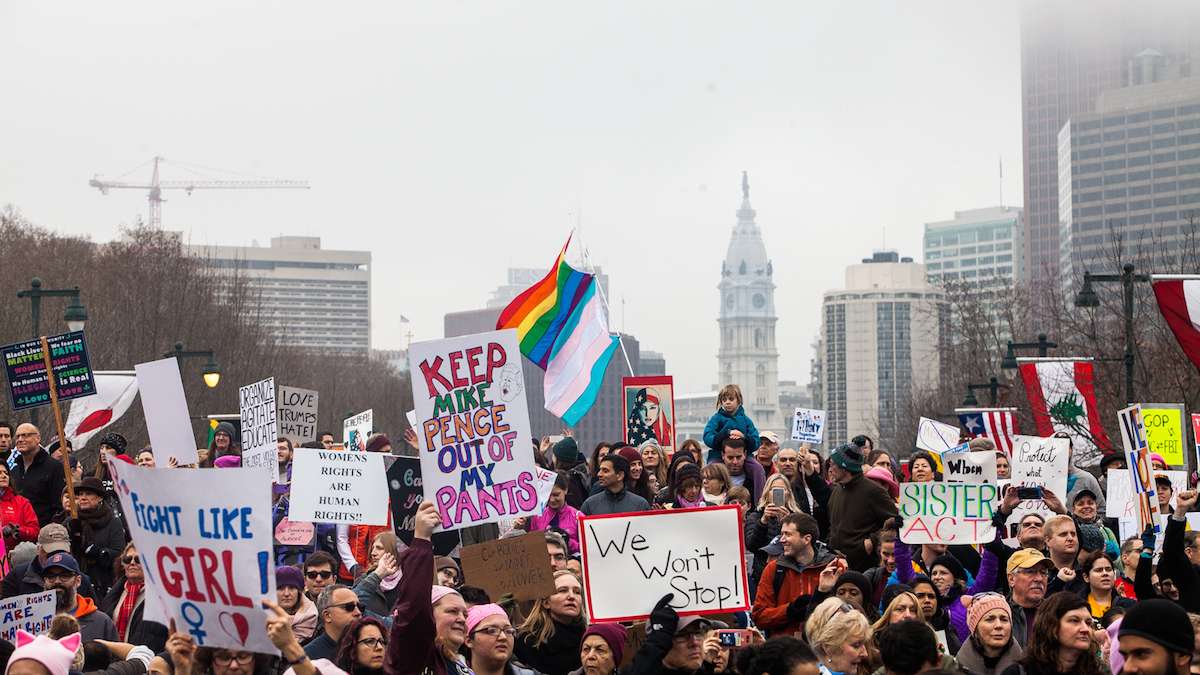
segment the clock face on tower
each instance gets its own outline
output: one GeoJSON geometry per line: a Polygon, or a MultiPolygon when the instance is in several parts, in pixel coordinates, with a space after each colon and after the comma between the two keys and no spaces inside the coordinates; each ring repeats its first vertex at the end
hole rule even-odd
{"type": "Polygon", "coordinates": [[[752,298],[752,304],[755,309],[761,309],[765,306],[766,302],[765,297],[761,294],[755,294],[752,298]]]}

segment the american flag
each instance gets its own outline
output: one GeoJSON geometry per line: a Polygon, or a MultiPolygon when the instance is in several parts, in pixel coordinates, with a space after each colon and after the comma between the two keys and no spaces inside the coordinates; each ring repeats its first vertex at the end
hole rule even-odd
{"type": "Polygon", "coordinates": [[[1000,450],[1011,456],[1013,444],[1012,437],[1018,433],[1016,426],[1015,409],[1011,408],[960,408],[955,411],[958,415],[961,426],[973,437],[983,436],[992,440],[1000,450]]]}

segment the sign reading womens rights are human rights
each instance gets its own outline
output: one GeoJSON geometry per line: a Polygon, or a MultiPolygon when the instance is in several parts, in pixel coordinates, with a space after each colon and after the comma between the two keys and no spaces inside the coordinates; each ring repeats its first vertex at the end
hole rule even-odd
{"type": "Polygon", "coordinates": [[[411,344],[409,355],[424,496],[437,506],[443,529],[456,529],[538,512],[537,473],[530,448],[532,440],[516,330],[510,329],[411,344]]]}

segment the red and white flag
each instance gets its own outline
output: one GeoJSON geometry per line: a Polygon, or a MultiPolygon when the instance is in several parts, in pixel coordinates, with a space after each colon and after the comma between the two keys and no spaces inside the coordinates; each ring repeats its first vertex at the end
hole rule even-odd
{"type": "Polygon", "coordinates": [[[1011,455],[1014,435],[1018,434],[1015,416],[1015,409],[1009,408],[959,408],[954,411],[958,414],[960,425],[973,437],[985,437],[991,439],[999,450],[1003,451],[1006,455],[1011,455]]]}
{"type": "Polygon", "coordinates": [[[1102,451],[1112,447],[1103,427],[1095,395],[1093,362],[1089,360],[1040,359],[1018,359],[1020,373],[1032,411],[1037,434],[1044,437],[1053,435],[1057,430],[1071,435],[1074,451],[1074,461],[1077,466],[1092,466],[1099,462],[1102,451]]]}
{"type": "Polygon", "coordinates": [[[1160,311],[1174,334],[1187,357],[1200,369],[1200,277],[1192,279],[1153,279],[1152,284],[1160,311]]]}
{"type": "Polygon", "coordinates": [[[137,377],[130,375],[115,375],[95,374],[96,391],[95,395],[73,400],[63,430],[75,449],[82,448],[91,437],[122,416],[132,403],[138,394],[137,377]]]}

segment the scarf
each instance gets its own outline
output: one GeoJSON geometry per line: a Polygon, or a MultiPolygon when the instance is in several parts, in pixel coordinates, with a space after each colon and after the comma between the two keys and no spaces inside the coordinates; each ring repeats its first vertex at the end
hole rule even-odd
{"type": "Polygon", "coordinates": [[[676,501],[678,508],[699,508],[708,506],[708,502],[704,499],[703,495],[700,495],[695,502],[689,502],[681,496],[676,496],[676,501]]]}
{"type": "Polygon", "coordinates": [[[389,592],[395,589],[402,577],[402,569],[397,569],[394,573],[386,577],[381,577],[379,585],[380,589],[385,592],[389,592]]]}
{"type": "Polygon", "coordinates": [[[112,512],[107,503],[101,501],[96,509],[88,511],[82,509],[78,510],[78,518],[80,522],[83,537],[83,541],[85,545],[96,542],[95,531],[106,527],[110,524],[112,517],[112,512]]]}
{"type": "Polygon", "coordinates": [[[126,581],[125,586],[115,618],[118,638],[128,641],[127,630],[131,621],[134,611],[145,584],[126,581]]]}

